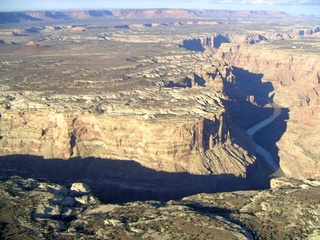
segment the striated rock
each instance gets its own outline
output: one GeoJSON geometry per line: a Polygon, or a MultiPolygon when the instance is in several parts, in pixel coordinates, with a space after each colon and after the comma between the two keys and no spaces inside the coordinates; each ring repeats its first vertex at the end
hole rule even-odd
{"type": "Polygon", "coordinates": [[[246,69],[254,73],[263,73],[262,82],[271,82],[275,93],[273,97],[274,102],[282,106],[284,110],[290,111],[290,115],[285,125],[286,130],[277,143],[279,149],[280,165],[282,169],[287,176],[301,178],[307,178],[315,176],[319,176],[319,157],[318,139],[320,127],[319,126],[319,91],[318,70],[320,67],[318,59],[320,54],[316,51],[309,51],[306,49],[293,49],[289,46],[283,49],[268,45],[264,46],[243,46],[228,44],[223,44],[218,51],[216,56],[228,61],[233,65],[246,69]]]}
{"type": "MultiPolygon", "coordinates": [[[[72,117],[47,111],[38,111],[36,112],[26,112],[21,116],[12,112],[5,112],[7,120],[3,120],[2,129],[3,136],[9,136],[10,131],[10,138],[6,137],[1,141],[2,154],[7,155],[26,153],[47,158],[57,158],[68,159],[72,157],[92,157],[122,159],[133,159],[152,169],[171,171],[187,171],[195,173],[204,173],[209,169],[216,173],[227,173],[232,169],[236,175],[244,175],[247,167],[242,165],[242,157],[237,157],[237,152],[242,153],[241,149],[232,148],[232,142],[228,123],[224,113],[217,113],[210,119],[191,119],[174,123],[175,118],[158,117],[153,120],[146,120],[142,118],[115,117],[86,114],[72,117]],[[217,161],[227,155],[223,150],[227,146],[231,147],[228,151],[235,151],[236,155],[229,157],[230,161],[234,161],[232,166],[226,160],[223,166],[213,165],[204,165],[202,154],[220,152],[216,157],[217,161]]],[[[248,164],[253,163],[247,155],[248,164]]]]}
{"type": "MultiPolygon", "coordinates": [[[[104,159],[125,160],[134,160],[149,168],[159,171],[176,172],[187,172],[197,174],[232,174],[243,177],[247,176],[247,168],[255,163],[254,144],[246,135],[234,126],[223,104],[224,94],[223,81],[233,81],[232,71],[225,63],[209,59],[202,55],[196,55],[184,56],[161,56],[155,57],[147,62],[142,70],[138,68],[134,70],[130,68],[131,74],[130,78],[143,79],[143,84],[137,85],[135,90],[113,91],[107,96],[95,94],[95,87],[92,93],[73,96],[66,94],[52,94],[44,99],[41,92],[28,91],[23,95],[15,92],[2,96],[2,103],[7,109],[3,113],[1,132],[4,137],[0,143],[2,155],[27,154],[37,156],[42,156],[47,159],[57,158],[63,159],[95,157],[104,159]],[[153,81],[149,86],[142,85],[149,81],[153,81]],[[195,61],[194,65],[189,66],[189,61],[195,61]],[[181,65],[177,72],[177,64],[181,65]],[[173,79],[165,82],[165,78],[173,79]],[[171,72],[176,75],[170,76],[171,72]]],[[[103,86],[101,83],[92,82],[93,86],[103,86]]],[[[87,88],[77,88],[80,92],[87,88]]],[[[124,71],[120,68],[113,71],[124,71]]],[[[121,84],[127,84],[122,79],[121,84]]],[[[50,89],[46,83],[44,87],[50,89]]]]}
{"type": "MultiPolygon", "coordinates": [[[[77,54],[75,59],[62,63],[54,58],[45,61],[29,60],[28,54],[22,62],[27,67],[24,76],[18,76],[10,82],[10,88],[0,95],[0,102],[3,107],[1,124],[0,165],[5,174],[46,179],[54,182],[68,185],[74,182],[83,182],[91,186],[92,192],[105,201],[112,202],[119,202],[152,199],[162,200],[177,199],[194,193],[245,189],[251,186],[262,188],[268,187],[268,180],[255,154],[255,144],[245,131],[235,126],[225,106],[227,99],[224,94],[224,82],[234,80],[231,68],[222,61],[209,58],[204,55],[184,51],[183,54],[167,53],[146,57],[138,55],[119,62],[111,61],[106,68],[105,60],[95,61],[96,55],[85,60],[94,67],[84,70],[77,54]],[[261,181],[251,180],[258,176],[261,181]],[[52,66],[48,72],[46,66],[52,66]]],[[[16,74],[22,63],[11,61],[2,64],[16,74]]],[[[86,203],[91,200],[77,195],[79,203],[86,203]]],[[[173,46],[179,52],[184,50],[173,46]]]]}

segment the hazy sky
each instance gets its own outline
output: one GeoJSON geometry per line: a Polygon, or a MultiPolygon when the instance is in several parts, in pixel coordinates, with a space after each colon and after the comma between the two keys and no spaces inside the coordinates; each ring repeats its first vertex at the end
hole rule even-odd
{"type": "Polygon", "coordinates": [[[124,8],[175,8],[198,9],[220,9],[243,10],[271,10],[284,11],[293,14],[313,14],[320,15],[320,0],[155,0],[151,1],[143,0],[135,0],[131,1],[127,0],[0,0],[0,11],[12,11],[35,10],[51,10],[74,9],[101,9],[124,8]]]}

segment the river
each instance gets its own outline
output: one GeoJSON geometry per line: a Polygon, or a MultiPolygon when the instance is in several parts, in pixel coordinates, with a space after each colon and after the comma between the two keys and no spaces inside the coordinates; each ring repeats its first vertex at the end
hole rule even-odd
{"type": "MultiPolygon", "coordinates": [[[[274,110],[272,115],[266,119],[253,126],[247,130],[247,134],[252,137],[253,135],[274,121],[277,117],[281,115],[281,108],[275,104],[273,103],[269,104],[272,106],[274,110]]],[[[273,157],[270,152],[259,145],[257,143],[256,149],[256,153],[257,153],[263,157],[268,165],[276,172],[279,168],[279,164],[277,162],[273,157]]]]}

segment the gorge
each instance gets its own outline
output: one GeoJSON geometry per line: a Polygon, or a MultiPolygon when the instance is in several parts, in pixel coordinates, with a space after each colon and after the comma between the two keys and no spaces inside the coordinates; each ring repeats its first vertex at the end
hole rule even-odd
{"type": "Polygon", "coordinates": [[[38,235],[40,239],[102,239],[106,238],[133,239],[209,239],[213,236],[234,239],[317,239],[319,235],[319,115],[320,52],[319,37],[319,19],[305,16],[294,17],[281,12],[209,10],[130,9],[126,10],[51,11],[0,13],[0,227],[0,238],[38,235]]]}

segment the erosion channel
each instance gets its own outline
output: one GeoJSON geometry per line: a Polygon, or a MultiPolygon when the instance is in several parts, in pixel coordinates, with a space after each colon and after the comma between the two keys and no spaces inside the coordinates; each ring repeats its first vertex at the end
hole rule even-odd
{"type": "MultiPolygon", "coordinates": [[[[275,104],[270,104],[273,108],[274,110],[272,115],[266,119],[248,129],[247,132],[249,136],[254,136],[258,131],[267,126],[271,123],[278,117],[281,115],[281,109],[275,104]]],[[[271,153],[259,145],[257,143],[256,150],[257,154],[261,155],[265,160],[266,162],[275,172],[279,170],[279,165],[273,157],[271,153]]]]}

